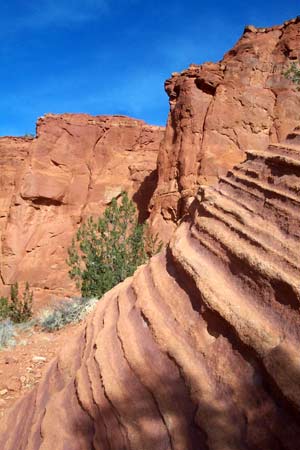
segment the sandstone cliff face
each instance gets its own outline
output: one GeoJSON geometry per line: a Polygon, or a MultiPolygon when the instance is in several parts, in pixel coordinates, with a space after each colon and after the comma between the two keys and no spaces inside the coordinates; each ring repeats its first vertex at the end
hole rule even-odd
{"type": "MultiPolygon", "coordinates": [[[[32,141],[32,139],[11,137],[0,137],[0,236],[1,236],[6,224],[11,203],[15,188],[16,177],[29,154],[29,147],[32,141]]],[[[0,255],[2,255],[2,243],[0,238],[0,255]]]]}
{"type": "Polygon", "coordinates": [[[236,166],[213,187],[207,187],[200,190],[192,205],[190,218],[177,229],[166,251],[154,257],[132,277],[106,294],[70,345],[52,363],[37,389],[20,401],[0,425],[0,447],[4,450],[61,450],[66,449],[79,450],[154,450],[229,450],[254,449],[267,450],[298,449],[300,440],[300,318],[299,313],[300,287],[300,131],[295,131],[286,143],[270,145],[266,150],[250,150],[244,163],[236,166]]]}
{"type": "Polygon", "coordinates": [[[289,66],[290,62],[300,57],[300,19],[295,19],[280,26],[257,29],[252,26],[246,27],[243,35],[232,50],[227,53],[219,63],[208,63],[201,65],[192,65],[181,73],[175,73],[164,85],[169,98],[170,111],[165,136],[160,149],[158,164],[159,178],[158,187],[152,202],[153,209],[151,217],[153,229],[159,230],[166,242],[175,228],[175,224],[184,214],[199,185],[214,183],[217,176],[224,175],[234,164],[243,160],[245,149],[252,148],[263,150],[272,142],[279,142],[298,124],[300,117],[300,94],[292,83],[285,79],[282,73],[289,66]]]}
{"type": "Polygon", "coordinates": [[[148,126],[142,121],[119,116],[100,116],[94,117],[86,115],[66,114],[64,115],[48,115],[37,122],[37,138],[33,140],[0,140],[1,162],[3,169],[0,182],[1,200],[1,232],[2,245],[0,270],[3,294],[7,291],[7,286],[15,281],[28,281],[35,289],[36,297],[48,295],[70,295],[75,291],[67,273],[68,269],[65,263],[67,249],[79,223],[88,215],[99,215],[110,201],[125,188],[138,204],[140,218],[146,218],[149,200],[155,188],[157,179],[156,170],[157,151],[164,131],[162,127],[148,126]]]}

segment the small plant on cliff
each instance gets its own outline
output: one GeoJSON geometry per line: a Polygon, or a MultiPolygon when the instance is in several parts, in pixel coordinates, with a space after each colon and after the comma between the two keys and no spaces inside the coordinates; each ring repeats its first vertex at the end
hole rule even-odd
{"type": "Polygon", "coordinates": [[[285,77],[286,78],[290,80],[299,87],[296,88],[299,90],[300,90],[299,84],[300,86],[300,67],[298,63],[294,62],[292,62],[289,68],[283,73],[285,77]]]}
{"type": "MultiPolygon", "coordinates": [[[[122,192],[119,202],[115,197],[100,218],[94,220],[91,216],[86,223],[81,225],[68,251],[68,258],[67,262],[70,267],[69,276],[76,281],[77,287],[81,289],[82,297],[100,297],[106,292],[129,276],[133,274],[137,267],[148,259],[147,247],[146,226],[138,223],[136,209],[133,202],[129,199],[126,192],[122,192]]],[[[151,254],[156,253],[161,247],[154,238],[152,243],[151,254]]]]}
{"type": "Polygon", "coordinates": [[[15,323],[19,323],[28,321],[32,316],[32,310],[33,294],[30,290],[29,284],[27,282],[21,299],[19,295],[19,290],[18,283],[16,283],[11,286],[10,297],[9,301],[6,297],[0,297],[0,321],[8,318],[15,323]]]}

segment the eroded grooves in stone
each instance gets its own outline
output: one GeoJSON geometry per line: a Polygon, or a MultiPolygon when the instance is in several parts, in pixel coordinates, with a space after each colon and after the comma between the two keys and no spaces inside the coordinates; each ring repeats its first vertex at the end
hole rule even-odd
{"type": "Polygon", "coordinates": [[[265,152],[249,150],[247,160],[236,167],[214,187],[202,187],[192,203],[189,219],[178,228],[167,249],[154,257],[130,278],[106,294],[70,346],[52,364],[37,389],[18,403],[0,426],[0,447],[7,450],[39,450],[62,449],[129,450],[185,450],[296,449],[300,440],[300,320],[299,309],[300,301],[299,252],[300,230],[299,164],[295,152],[300,149],[296,143],[291,150],[288,142],[277,146],[271,145],[265,152]],[[253,180],[246,184],[242,174],[253,180]]]}

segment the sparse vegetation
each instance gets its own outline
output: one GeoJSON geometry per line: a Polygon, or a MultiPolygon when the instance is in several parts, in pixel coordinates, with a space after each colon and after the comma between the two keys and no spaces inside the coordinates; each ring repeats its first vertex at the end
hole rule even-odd
{"type": "Polygon", "coordinates": [[[68,258],[67,262],[70,267],[69,276],[76,281],[77,287],[81,289],[82,297],[100,297],[106,292],[129,276],[133,274],[137,267],[145,262],[151,256],[159,251],[162,246],[157,237],[152,238],[145,225],[138,223],[136,209],[133,202],[129,199],[126,192],[122,192],[119,202],[115,197],[100,218],[94,220],[91,216],[86,223],[81,225],[68,251],[68,258]]]}
{"type": "Polygon", "coordinates": [[[300,90],[300,68],[299,63],[293,62],[292,62],[289,68],[283,73],[285,77],[286,78],[292,81],[293,83],[297,85],[297,89],[300,90]]]}
{"type": "Polygon", "coordinates": [[[10,345],[14,345],[15,343],[14,339],[15,333],[15,328],[13,322],[9,319],[4,320],[0,321],[0,349],[6,347],[10,345]]]}
{"type": "Polygon", "coordinates": [[[51,310],[45,310],[42,315],[40,319],[39,324],[44,331],[54,331],[59,329],[70,323],[76,323],[83,319],[86,314],[93,308],[97,301],[96,299],[76,298],[69,300],[65,300],[59,304],[51,310]]]}
{"type": "Polygon", "coordinates": [[[29,284],[27,282],[21,299],[19,295],[19,290],[18,283],[16,283],[11,286],[10,299],[3,297],[0,298],[0,320],[10,319],[13,323],[20,323],[28,321],[32,316],[32,310],[33,294],[30,290],[29,284]]]}

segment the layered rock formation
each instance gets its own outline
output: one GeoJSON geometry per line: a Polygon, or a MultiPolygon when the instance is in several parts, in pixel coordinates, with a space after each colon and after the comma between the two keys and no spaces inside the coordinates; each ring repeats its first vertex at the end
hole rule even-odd
{"type": "Polygon", "coordinates": [[[300,311],[300,131],[295,131],[284,144],[271,144],[267,150],[248,150],[246,162],[237,166],[214,187],[201,188],[191,207],[189,218],[177,229],[166,251],[154,257],[133,276],[106,294],[70,345],[52,363],[37,389],[20,401],[0,425],[0,448],[4,450],[61,450],[66,449],[79,450],[154,450],[209,450],[267,450],[298,449],[300,440],[300,311]]]}
{"type": "Polygon", "coordinates": [[[298,124],[300,117],[300,95],[295,86],[284,77],[283,73],[292,61],[300,58],[300,22],[299,17],[279,26],[267,28],[246,27],[243,36],[219,63],[194,64],[180,73],[175,73],[164,85],[169,98],[170,111],[165,136],[160,149],[158,162],[159,178],[158,187],[152,202],[153,211],[151,217],[153,229],[159,230],[166,242],[175,228],[175,224],[184,214],[199,185],[214,183],[217,176],[223,175],[236,163],[243,159],[245,150],[249,148],[265,149],[270,142],[279,142],[298,124]]]}
{"type": "Polygon", "coordinates": [[[66,114],[64,115],[48,115],[40,119],[37,124],[37,136],[35,140],[26,139],[4,138],[0,140],[0,159],[1,163],[0,194],[1,225],[0,236],[2,243],[0,273],[0,284],[1,294],[5,294],[10,284],[16,281],[28,281],[35,291],[35,297],[48,295],[52,296],[71,295],[75,288],[68,278],[66,262],[67,249],[79,223],[88,215],[99,215],[110,201],[123,190],[127,190],[137,204],[141,220],[148,215],[148,204],[157,182],[156,164],[158,148],[164,131],[162,127],[150,126],[141,121],[119,116],[101,116],[93,117],[88,115],[66,114]]]}

